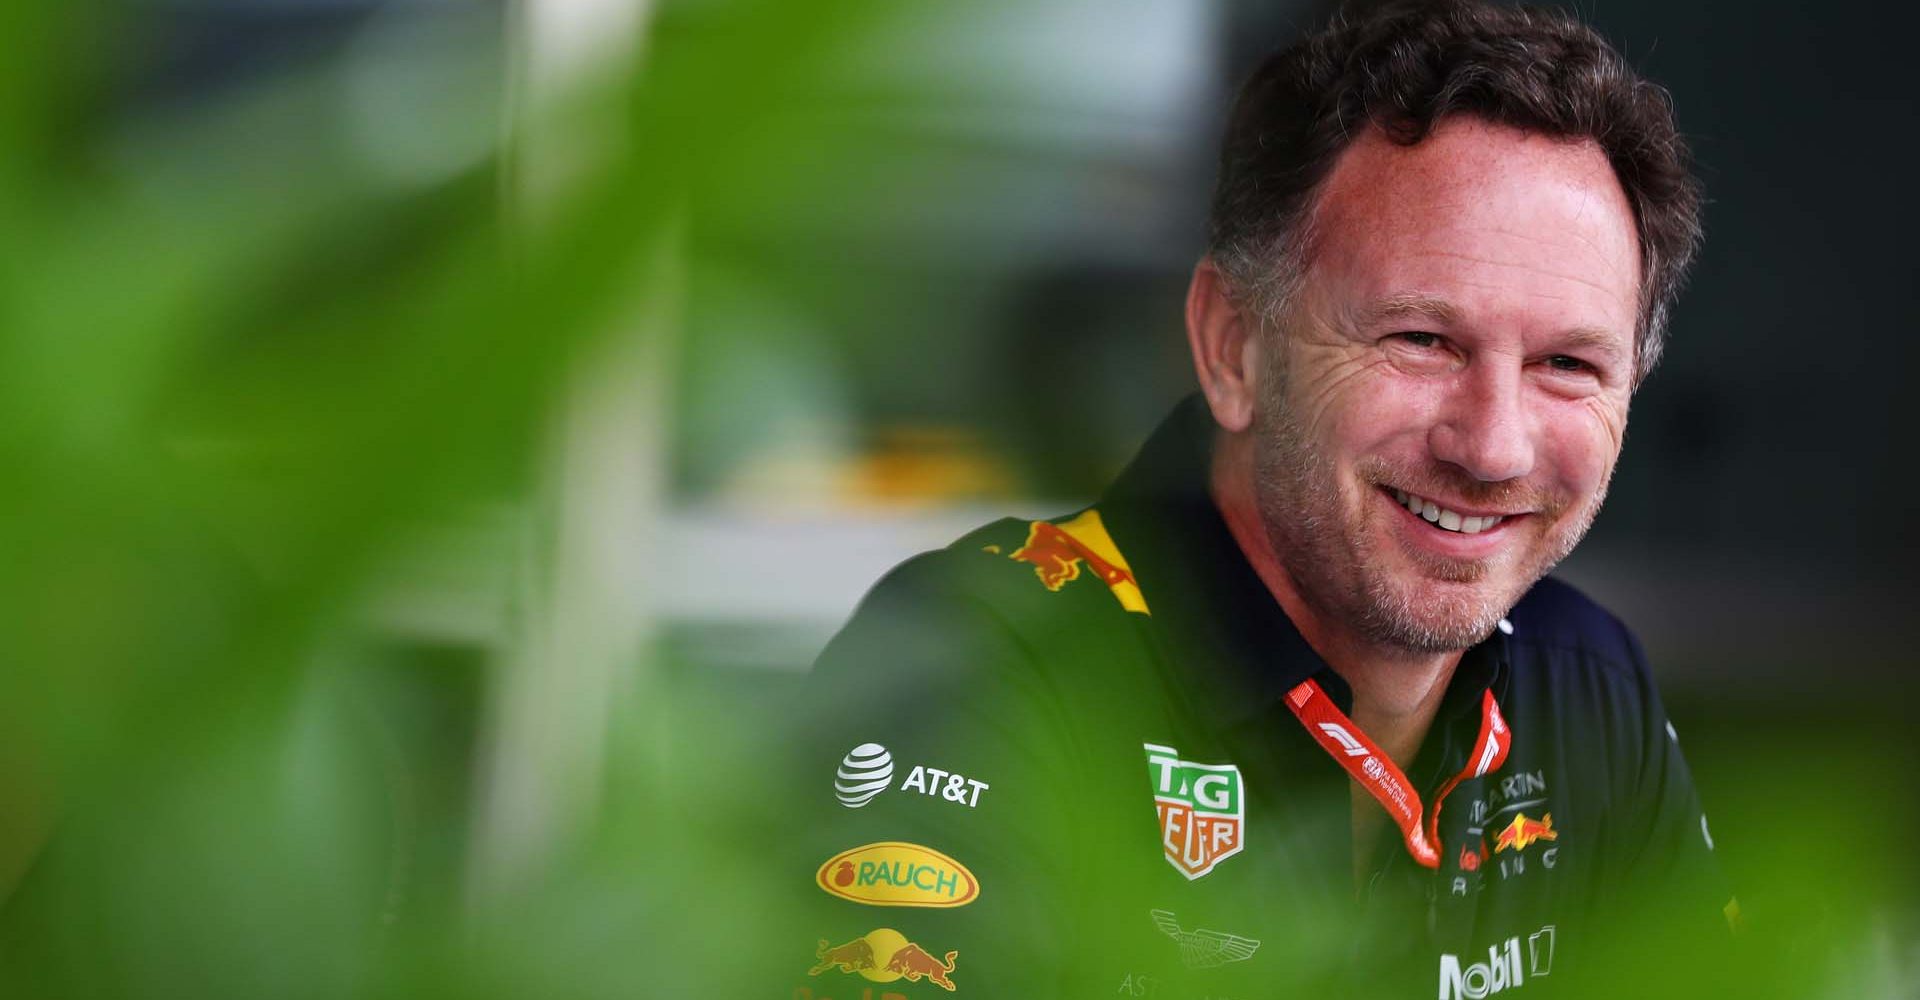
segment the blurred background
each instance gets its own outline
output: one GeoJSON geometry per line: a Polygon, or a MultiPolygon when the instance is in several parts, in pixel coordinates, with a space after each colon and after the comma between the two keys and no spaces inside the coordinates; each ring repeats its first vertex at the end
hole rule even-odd
{"type": "MultiPolygon", "coordinates": [[[[735,792],[778,748],[762,742],[815,653],[888,566],[1002,514],[1055,515],[1088,503],[1192,382],[1180,328],[1184,282],[1201,245],[1216,133],[1234,86],[1263,54],[1325,19],[1333,4],[1179,0],[922,5],[684,0],[123,0],[10,9],[0,57],[0,553],[0,993],[10,996],[559,996],[752,995],[725,960],[772,918],[781,897],[726,861],[770,836],[735,792]]],[[[1662,367],[1641,391],[1607,512],[1563,573],[1634,623],[1649,649],[1706,800],[1719,850],[1784,997],[1920,996],[1913,615],[1920,536],[1902,400],[1920,351],[1910,284],[1920,199],[1910,181],[1910,17],[1861,3],[1689,5],[1623,0],[1581,11],[1674,96],[1709,194],[1706,244],[1662,367]]]]}

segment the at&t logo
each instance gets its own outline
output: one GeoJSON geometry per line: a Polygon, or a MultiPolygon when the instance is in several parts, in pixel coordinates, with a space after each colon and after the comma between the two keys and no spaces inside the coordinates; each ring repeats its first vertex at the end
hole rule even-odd
{"type": "MultiPolygon", "coordinates": [[[[878,743],[862,743],[844,757],[837,772],[834,787],[836,796],[843,806],[861,809],[889,787],[895,774],[895,763],[889,751],[878,743]]],[[[970,808],[977,807],[981,793],[990,788],[989,784],[948,770],[916,764],[898,786],[901,791],[917,791],[924,795],[966,805],[970,808]]]]}
{"type": "Polygon", "coordinates": [[[888,787],[894,772],[893,760],[885,747],[874,743],[864,743],[855,748],[844,757],[837,772],[834,787],[836,795],[842,805],[852,808],[863,807],[888,787]]]}

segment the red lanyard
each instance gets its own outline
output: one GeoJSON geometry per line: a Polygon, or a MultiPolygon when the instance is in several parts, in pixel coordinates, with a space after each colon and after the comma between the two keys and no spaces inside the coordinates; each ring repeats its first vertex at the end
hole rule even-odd
{"type": "Polygon", "coordinates": [[[1437,868],[1441,857],[1438,824],[1441,806],[1449,793],[1461,782],[1496,770],[1503,765],[1511,745],[1510,733],[1491,690],[1483,692],[1481,725],[1467,766],[1440,787],[1423,828],[1423,804],[1408,778],[1378,746],[1334,704],[1317,682],[1310,678],[1290,691],[1285,700],[1311,736],[1371,794],[1382,804],[1401,830],[1409,853],[1422,867],[1437,868]]]}

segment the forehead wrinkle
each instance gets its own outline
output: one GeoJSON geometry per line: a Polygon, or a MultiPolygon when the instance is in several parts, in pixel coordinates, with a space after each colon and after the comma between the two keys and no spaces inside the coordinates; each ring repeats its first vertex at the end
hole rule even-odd
{"type": "Polygon", "coordinates": [[[1583,327],[1631,341],[1639,329],[1645,289],[1637,225],[1617,178],[1597,146],[1589,142],[1536,144],[1537,137],[1465,121],[1410,148],[1394,146],[1371,130],[1338,159],[1309,205],[1317,237],[1305,259],[1305,271],[1340,274],[1359,296],[1344,303],[1335,294],[1325,315],[1329,327],[1356,334],[1361,326],[1412,316],[1462,329],[1479,325],[1481,308],[1519,308],[1511,293],[1523,290],[1539,304],[1556,303],[1548,314],[1531,316],[1532,335],[1602,349],[1610,357],[1627,353],[1597,337],[1569,335],[1583,327]],[[1511,213],[1486,200],[1494,194],[1522,199],[1511,213]]]}
{"type": "MultiPolygon", "coordinates": [[[[1417,250],[1409,254],[1410,257],[1434,257],[1456,259],[1496,268],[1515,269],[1546,273],[1555,278],[1569,281],[1586,286],[1611,297],[1614,292],[1601,281],[1575,271],[1549,270],[1536,261],[1509,261],[1457,251],[1433,249],[1429,250],[1417,250]]],[[[1505,287],[1497,283],[1485,283],[1490,287],[1505,287]]]]}

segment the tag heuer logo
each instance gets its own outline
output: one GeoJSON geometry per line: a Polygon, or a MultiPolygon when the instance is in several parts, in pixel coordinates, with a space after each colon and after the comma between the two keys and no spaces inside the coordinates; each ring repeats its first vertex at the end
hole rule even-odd
{"type": "Polygon", "coordinates": [[[1175,748],[1145,743],[1165,857],[1191,881],[1210,873],[1219,862],[1242,851],[1244,810],[1242,782],[1238,766],[1227,764],[1205,764],[1180,760],[1175,748]]]}

